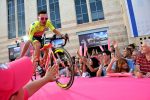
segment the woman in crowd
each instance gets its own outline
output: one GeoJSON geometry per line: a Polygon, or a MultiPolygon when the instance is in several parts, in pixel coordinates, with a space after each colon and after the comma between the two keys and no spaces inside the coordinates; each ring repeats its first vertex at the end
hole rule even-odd
{"type": "Polygon", "coordinates": [[[119,58],[118,60],[114,59],[111,60],[110,64],[109,64],[107,69],[107,73],[118,73],[127,72],[128,74],[128,72],[132,73],[133,72],[133,68],[132,67],[134,66],[129,66],[129,65],[126,59],[124,58],[119,58]]]}

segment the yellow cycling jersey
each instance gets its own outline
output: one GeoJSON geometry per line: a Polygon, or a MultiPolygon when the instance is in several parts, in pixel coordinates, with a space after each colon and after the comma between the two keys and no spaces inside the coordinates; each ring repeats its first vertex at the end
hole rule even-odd
{"type": "Polygon", "coordinates": [[[42,36],[47,29],[48,28],[52,30],[52,32],[55,28],[52,24],[50,20],[47,20],[46,25],[44,26],[40,25],[40,22],[39,21],[35,21],[35,22],[31,24],[29,31],[29,40],[33,41],[32,40],[33,36],[40,36],[38,37],[42,36]]]}

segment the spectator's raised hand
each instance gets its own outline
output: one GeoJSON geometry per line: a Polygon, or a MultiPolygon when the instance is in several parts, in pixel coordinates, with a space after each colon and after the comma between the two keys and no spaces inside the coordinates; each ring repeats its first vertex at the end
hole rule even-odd
{"type": "Polygon", "coordinates": [[[113,57],[111,60],[111,63],[115,63],[113,62],[117,61],[117,58],[113,57]]]}
{"type": "Polygon", "coordinates": [[[78,57],[81,58],[82,58],[80,54],[80,50],[78,48],[77,53],[78,57]]]}
{"type": "Polygon", "coordinates": [[[47,81],[52,82],[57,80],[59,78],[55,76],[58,74],[58,65],[54,64],[53,66],[48,68],[44,77],[42,78],[45,78],[47,81]]]}
{"type": "Polygon", "coordinates": [[[82,57],[82,60],[85,64],[87,62],[87,58],[86,57],[82,57]]]}
{"type": "Polygon", "coordinates": [[[112,44],[114,47],[115,48],[119,47],[118,46],[118,42],[117,41],[113,41],[112,44]]]}

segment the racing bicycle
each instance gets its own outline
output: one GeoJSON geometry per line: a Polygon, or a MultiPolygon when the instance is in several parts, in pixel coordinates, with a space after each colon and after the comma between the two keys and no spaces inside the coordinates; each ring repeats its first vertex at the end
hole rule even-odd
{"type": "Polygon", "coordinates": [[[62,88],[65,89],[69,89],[72,85],[74,81],[74,68],[72,59],[70,55],[66,49],[64,47],[69,40],[69,38],[68,34],[65,34],[63,37],[61,36],[54,35],[50,38],[46,38],[45,34],[43,39],[44,43],[43,49],[42,47],[40,50],[41,54],[41,58],[39,59],[43,59],[43,57],[42,53],[46,50],[48,50],[48,54],[45,60],[44,65],[40,63],[39,62],[36,68],[36,70],[33,76],[32,75],[32,79],[33,81],[39,78],[44,76],[45,72],[46,71],[48,67],[53,66],[53,64],[58,64],[59,68],[58,75],[59,79],[57,80],[56,81],[57,85],[62,88]]]}

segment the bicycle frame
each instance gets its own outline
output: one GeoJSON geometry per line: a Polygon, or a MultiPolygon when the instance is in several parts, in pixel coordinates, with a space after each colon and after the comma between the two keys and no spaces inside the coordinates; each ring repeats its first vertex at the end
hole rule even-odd
{"type": "MultiPolygon", "coordinates": [[[[52,50],[52,47],[48,47],[50,46],[44,48],[49,49],[48,52],[48,54],[46,60],[45,68],[46,70],[49,66],[51,56],[52,56],[55,63],[56,65],[57,63],[56,59],[52,50]]],[[[49,43],[49,45],[50,45],[50,44],[49,43]]]]}

